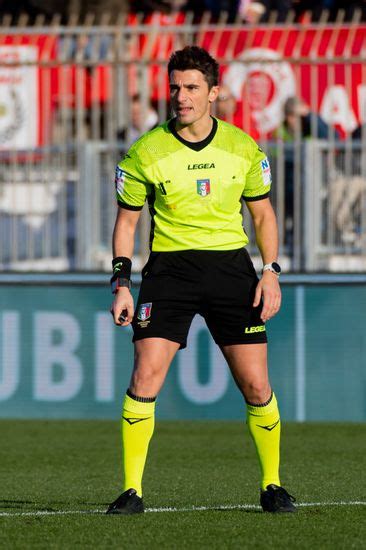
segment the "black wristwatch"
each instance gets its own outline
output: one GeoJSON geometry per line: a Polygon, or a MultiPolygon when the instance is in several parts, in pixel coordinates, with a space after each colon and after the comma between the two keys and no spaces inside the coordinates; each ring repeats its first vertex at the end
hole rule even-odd
{"type": "Polygon", "coordinates": [[[281,274],[281,268],[279,264],[275,262],[271,262],[273,263],[266,264],[263,266],[262,273],[263,273],[268,270],[274,273],[278,276],[281,274]]]}
{"type": "Polygon", "coordinates": [[[111,289],[113,294],[116,294],[119,288],[126,287],[131,290],[131,280],[126,278],[117,277],[113,276],[111,280],[111,289]]]}

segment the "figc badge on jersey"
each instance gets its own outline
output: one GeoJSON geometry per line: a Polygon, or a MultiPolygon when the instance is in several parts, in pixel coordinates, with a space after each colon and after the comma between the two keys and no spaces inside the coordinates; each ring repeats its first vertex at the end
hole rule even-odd
{"type": "Polygon", "coordinates": [[[267,157],[261,161],[261,166],[263,182],[264,186],[266,186],[270,185],[272,181],[271,174],[270,165],[267,157]]]}
{"type": "Polygon", "coordinates": [[[210,194],[210,180],[208,179],[201,179],[197,180],[197,192],[200,196],[204,197],[210,194]]]}

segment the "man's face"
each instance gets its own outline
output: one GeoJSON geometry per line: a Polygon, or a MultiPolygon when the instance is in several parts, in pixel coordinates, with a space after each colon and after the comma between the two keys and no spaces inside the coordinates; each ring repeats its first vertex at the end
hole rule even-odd
{"type": "Polygon", "coordinates": [[[172,106],[176,114],[178,122],[184,126],[192,124],[202,119],[204,119],[210,115],[210,104],[216,99],[218,92],[218,86],[213,86],[210,90],[203,74],[199,70],[193,69],[182,71],[174,70],[170,75],[170,95],[172,106]]]}

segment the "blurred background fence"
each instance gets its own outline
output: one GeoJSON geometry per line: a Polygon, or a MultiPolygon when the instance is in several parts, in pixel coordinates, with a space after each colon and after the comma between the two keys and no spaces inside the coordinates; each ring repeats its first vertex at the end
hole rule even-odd
{"type": "MultiPolygon", "coordinates": [[[[217,116],[236,124],[254,137],[268,154],[272,164],[273,180],[272,199],[279,218],[281,263],[286,271],[361,271],[365,269],[366,181],[366,103],[365,24],[360,21],[361,13],[356,11],[346,20],[342,10],[329,23],[328,12],[322,12],[315,23],[306,18],[299,22],[291,11],[277,23],[276,16],[268,16],[266,23],[250,24],[224,13],[214,19],[204,13],[197,22],[194,12],[170,14],[153,13],[146,17],[133,13],[101,17],[96,25],[92,16],[86,16],[82,24],[73,16],[65,23],[56,15],[46,23],[43,15],[30,21],[25,15],[15,23],[8,17],[2,18],[0,49],[0,269],[27,271],[110,270],[111,234],[116,210],[113,182],[115,165],[132,142],[146,130],[170,117],[166,64],[172,51],[187,44],[203,45],[220,62],[222,87],[215,107],[217,116]]],[[[148,213],[143,212],[135,251],[134,266],[137,271],[146,258],[149,226],[148,213]]],[[[257,253],[253,243],[250,250],[256,259],[257,253]]]]}

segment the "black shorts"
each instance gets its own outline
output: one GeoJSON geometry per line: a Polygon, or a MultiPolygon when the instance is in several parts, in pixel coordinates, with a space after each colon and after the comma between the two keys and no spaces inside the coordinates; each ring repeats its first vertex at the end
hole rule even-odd
{"type": "Polygon", "coordinates": [[[186,347],[187,336],[193,318],[197,313],[204,317],[209,330],[218,345],[261,343],[267,342],[265,326],[260,317],[262,306],[252,307],[258,278],[248,253],[245,248],[226,251],[197,251],[193,250],[176,252],[152,252],[142,272],[142,282],[132,325],[134,332],[133,341],[153,337],[160,337],[179,343],[181,349],[186,347]]]}

